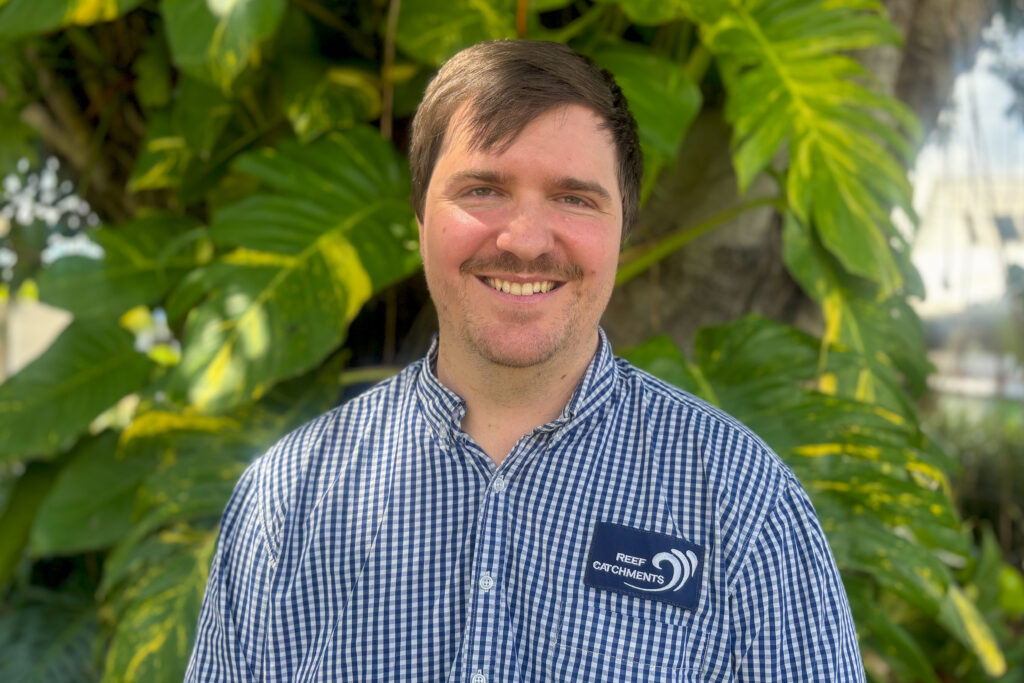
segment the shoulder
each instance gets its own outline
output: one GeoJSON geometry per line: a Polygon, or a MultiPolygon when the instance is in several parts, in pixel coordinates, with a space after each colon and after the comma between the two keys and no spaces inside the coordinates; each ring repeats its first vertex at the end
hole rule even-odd
{"type": "Polygon", "coordinates": [[[708,509],[712,510],[727,564],[732,570],[736,570],[773,511],[792,488],[801,489],[801,485],[788,465],[754,432],[734,416],[698,397],[663,381],[621,359],[616,359],[625,391],[644,407],[643,416],[649,440],[666,460],[661,466],[667,470],[679,470],[678,480],[697,484],[708,509]]]}
{"type": "Polygon", "coordinates": [[[399,373],[346,402],[298,427],[280,439],[250,465],[242,480],[248,482],[249,496],[255,498],[254,503],[271,546],[276,546],[287,518],[296,505],[316,501],[321,492],[348,464],[347,460],[357,449],[351,447],[378,425],[407,408],[407,402],[415,400],[413,388],[422,362],[415,362],[399,373]]]}

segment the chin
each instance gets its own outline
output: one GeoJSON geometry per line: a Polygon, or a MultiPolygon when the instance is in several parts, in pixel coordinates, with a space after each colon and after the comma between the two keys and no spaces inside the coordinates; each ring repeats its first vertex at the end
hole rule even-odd
{"type": "Polygon", "coordinates": [[[546,334],[533,330],[499,328],[487,330],[465,330],[464,339],[480,358],[504,368],[535,368],[546,364],[564,351],[568,350],[575,344],[579,344],[580,340],[566,330],[549,330],[546,334]]]}
{"type": "Polygon", "coordinates": [[[467,341],[480,357],[493,364],[509,368],[529,368],[545,364],[552,359],[567,346],[568,339],[542,339],[538,335],[525,333],[516,334],[505,331],[490,335],[486,334],[468,335],[467,341]]]}

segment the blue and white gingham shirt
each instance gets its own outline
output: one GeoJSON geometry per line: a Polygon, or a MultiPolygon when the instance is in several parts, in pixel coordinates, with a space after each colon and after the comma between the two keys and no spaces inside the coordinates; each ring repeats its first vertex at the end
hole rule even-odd
{"type": "MultiPolygon", "coordinates": [[[[863,681],[864,675],[851,614],[837,568],[809,500],[789,468],[750,431],[722,412],[614,357],[602,332],[599,349],[562,415],[521,438],[499,467],[460,428],[466,404],[436,380],[430,355],[388,381],[291,433],[245,471],[225,512],[186,681],[458,681],[468,683],[590,681],[863,681]],[[656,597],[587,585],[585,574],[595,532],[610,523],[624,527],[629,538],[678,539],[703,553],[689,584],[700,596],[693,610],[656,597]]],[[[653,572],[652,563],[625,554],[624,560],[653,572]]]]}

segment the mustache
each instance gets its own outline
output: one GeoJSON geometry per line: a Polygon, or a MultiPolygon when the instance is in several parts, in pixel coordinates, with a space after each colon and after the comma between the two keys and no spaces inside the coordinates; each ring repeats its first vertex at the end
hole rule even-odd
{"type": "Polygon", "coordinates": [[[524,261],[510,252],[503,252],[494,257],[484,258],[472,258],[460,264],[460,272],[464,274],[470,274],[478,272],[500,272],[516,274],[527,273],[540,276],[553,280],[569,281],[582,279],[583,275],[582,268],[576,264],[565,262],[558,262],[548,254],[544,254],[537,258],[529,261],[524,261]]]}

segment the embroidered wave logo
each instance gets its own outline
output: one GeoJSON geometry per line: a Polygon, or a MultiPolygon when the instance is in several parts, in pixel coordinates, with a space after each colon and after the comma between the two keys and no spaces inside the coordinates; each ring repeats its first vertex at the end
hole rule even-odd
{"type": "Polygon", "coordinates": [[[672,577],[665,585],[655,588],[649,588],[636,585],[623,581],[624,584],[638,590],[649,592],[679,591],[696,572],[699,561],[697,556],[692,550],[682,551],[674,548],[669,551],[656,553],[650,563],[655,568],[661,570],[663,564],[667,562],[672,569],[672,577]]]}

